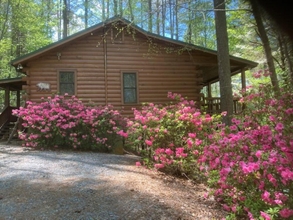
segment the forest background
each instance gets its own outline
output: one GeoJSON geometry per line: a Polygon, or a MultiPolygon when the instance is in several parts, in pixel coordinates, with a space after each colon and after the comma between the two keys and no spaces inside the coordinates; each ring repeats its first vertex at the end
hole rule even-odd
{"type": "MultiPolygon", "coordinates": [[[[215,10],[212,0],[145,0],[141,1],[135,0],[0,0],[0,79],[17,77],[21,75],[9,63],[15,58],[40,48],[114,16],[119,15],[131,21],[145,30],[170,38],[183,41],[207,48],[216,50],[215,10]]],[[[258,69],[269,69],[268,63],[267,45],[272,59],[278,80],[286,79],[292,72],[292,54],[293,48],[290,38],[280,30],[270,17],[256,4],[257,10],[253,10],[253,4],[258,0],[226,0],[226,6],[227,26],[230,54],[236,56],[254,61],[259,63],[258,69]],[[268,42],[264,42],[259,26],[263,25],[268,42]],[[259,14],[261,24],[257,20],[259,14]]],[[[241,88],[240,76],[232,78],[232,84],[235,91],[241,88]]],[[[212,96],[219,96],[219,86],[215,83],[212,89],[212,96]]],[[[253,84],[253,79],[248,73],[247,84],[253,84]]],[[[0,91],[0,100],[3,100],[3,91],[0,91]]],[[[11,102],[16,102],[12,97],[11,102]]]]}

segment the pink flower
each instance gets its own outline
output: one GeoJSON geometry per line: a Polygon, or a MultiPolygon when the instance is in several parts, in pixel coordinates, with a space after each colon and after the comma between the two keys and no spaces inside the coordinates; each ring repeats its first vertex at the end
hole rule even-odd
{"type": "Polygon", "coordinates": [[[255,78],[260,78],[262,76],[260,72],[256,72],[251,75],[255,78]]]}
{"type": "Polygon", "coordinates": [[[169,155],[173,155],[174,152],[169,148],[168,147],[165,151],[166,154],[169,155]]]}
{"type": "Polygon", "coordinates": [[[275,203],[280,205],[284,203],[280,200],[274,200],[275,203]]]}
{"type": "Polygon", "coordinates": [[[273,123],[276,119],[275,116],[271,115],[270,114],[269,118],[273,123]]]}
{"type": "Polygon", "coordinates": [[[231,210],[229,206],[225,204],[222,205],[224,210],[229,212],[231,210]]]}
{"type": "Polygon", "coordinates": [[[270,194],[268,191],[265,191],[261,196],[264,201],[268,203],[271,203],[270,194]]]}
{"type": "Polygon", "coordinates": [[[264,220],[271,220],[270,214],[269,216],[267,213],[260,211],[261,215],[262,218],[263,216],[264,220]]]}
{"type": "Polygon", "coordinates": [[[202,140],[198,139],[197,138],[195,142],[196,146],[199,146],[202,142],[202,140]]]}
{"type": "Polygon", "coordinates": [[[285,218],[289,218],[289,217],[293,216],[293,210],[291,209],[285,208],[283,209],[279,212],[281,216],[281,217],[285,218]]]}
{"type": "Polygon", "coordinates": [[[259,158],[260,160],[262,153],[262,151],[258,150],[255,154],[257,158],[259,158]]]}
{"type": "Polygon", "coordinates": [[[284,126],[282,123],[278,123],[275,128],[277,131],[281,132],[283,130],[284,126]]]}
{"type": "Polygon", "coordinates": [[[153,142],[149,140],[145,140],[145,142],[148,146],[152,146],[153,144],[153,142]]]}
{"type": "Polygon", "coordinates": [[[188,133],[188,136],[191,138],[195,138],[196,137],[196,133],[188,133]]]}
{"type": "Polygon", "coordinates": [[[231,207],[232,212],[236,213],[237,209],[237,206],[235,205],[231,207]]]}
{"type": "Polygon", "coordinates": [[[221,113],[222,116],[226,116],[227,115],[227,111],[225,111],[221,113]]]}
{"type": "Polygon", "coordinates": [[[164,168],[164,164],[156,164],[153,166],[157,169],[159,169],[164,168]]]}
{"type": "Polygon", "coordinates": [[[248,212],[248,214],[249,220],[254,220],[253,216],[251,212],[248,212]]]}
{"type": "Polygon", "coordinates": [[[141,164],[138,160],[138,162],[136,162],[136,166],[141,166],[141,164]]]}

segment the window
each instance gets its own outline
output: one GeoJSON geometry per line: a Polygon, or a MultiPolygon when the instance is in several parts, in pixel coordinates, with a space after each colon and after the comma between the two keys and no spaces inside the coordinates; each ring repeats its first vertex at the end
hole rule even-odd
{"type": "Polygon", "coordinates": [[[59,74],[59,91],[61,95],[64,95],[66,93],[69,95],[75,95],[75,72],[73,71],[60,71],[59,74]]]}
{"type": "Polygon", "coordinates": [[[137,74],[135,73],[123,73],[123,99],[124,103],[137,103],[137,74]]]}

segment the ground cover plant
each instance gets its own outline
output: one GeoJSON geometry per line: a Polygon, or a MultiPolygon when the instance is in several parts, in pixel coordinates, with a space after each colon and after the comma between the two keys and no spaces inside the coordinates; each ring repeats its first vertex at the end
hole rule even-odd
{"type": "Polygon", "coordinates": [[[74,96],[70,97],[65,94],[65,96],[56,95],[45,99],[43,97],[41,103],[33,103],[29,101],[26,103],[26,107],[22,107],[18,110],[14,110],[14,114],[23,120],[22,126],[25,128],[25,132],[18,131],[20,139],[24,141],[23,145],[30,147],[47,148],[51,147],[60,148],[70,148],[84,150],[94,150],[106,152],[110,152],[117,142],[121,141],[121,138],[127,135],[124,131],[125,124],[125,120],[118,111],[114,110],[112,106],[93,107],[84,105],[79,99],[74,96]]]}
{"type": "MultiPolygon", "coordinates": [[[[280,94],[275,95],[271,86],[267,84],[261,84],[255,87],[250,87],[243,91],[241,101],[246,107],[242,114],[235,116],[232,120],[232,125],[228,127],[220,123],[219,116],[210,116],[200,112],[195,106],[194,102],[185,100],[178,94],[168,94],[175,101],[164,107],[150,103],[144,106],[142,110],[134,110],[135,119],[129,122],[129,136],[128,141],[131,145],[140,146],[141,152],[144,159],[143,163],[169,173],[183,175],[196,180],[204,180],[212,190],[209,196],[213,196],[222,204],[224,209],[228,212],[227,219],[293,219],[293,93],[283,87],[280,94]]],[[[261,71],[255,74],[257,78],[266,77],[269,72],[261,71]]]]}

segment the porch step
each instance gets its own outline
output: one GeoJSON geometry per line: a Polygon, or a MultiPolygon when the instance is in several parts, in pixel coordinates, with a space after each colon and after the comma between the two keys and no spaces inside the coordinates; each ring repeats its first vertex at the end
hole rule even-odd
{"type": "MultiPolygon", "coordinates": [[[[13,129],[16,123],[17,122],[10,122],[6,124],[0,131],[0,140],[8,140],[9,136],[13,129]]],[[[18,138],[17,135],[18,134],[14,135],[13,139],[17,139],[18,138]]]]}

